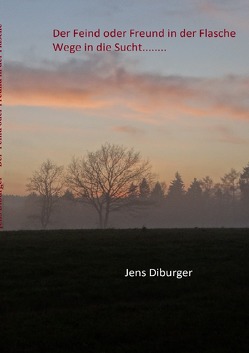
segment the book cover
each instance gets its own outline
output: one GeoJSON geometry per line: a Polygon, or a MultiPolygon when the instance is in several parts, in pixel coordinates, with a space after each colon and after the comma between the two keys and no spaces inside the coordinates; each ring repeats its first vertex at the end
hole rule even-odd
{"type": "Polygon", "coordinates": [[[2,352],[163,352],[243,352],[247,350],[248,289],[248,261],[247,256],[249,216],[249,157],[248,153],[249,83],[248,60],[249,0],[230,1],[210,0],[100,1],[69,0],[37,1],[0,0],[0,204],[2,295],[0,307],[3,317],[0,324],[2,352]]]}

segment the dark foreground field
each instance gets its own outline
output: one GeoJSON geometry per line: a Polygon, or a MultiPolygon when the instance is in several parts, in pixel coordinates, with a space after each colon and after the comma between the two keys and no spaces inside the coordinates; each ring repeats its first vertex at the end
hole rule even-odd
{"type": "Polygon", "coordinates": [[[203,229],[187,230],[156,230],[54,231],[4,232],[0,233],[0,351],[12,353],[26,352],[63,353],[85,352],[90,353],[152,353],[156,352],[211,353],[229,352],[237,353],[248,352],[249,342],[249,255],[249,230],[203,229]],[[144,277],[124,278],[126,268],[147,271],[151,268],[160,268],[168,270],[193,270],[192,276],[186,278],[144,277]]]}

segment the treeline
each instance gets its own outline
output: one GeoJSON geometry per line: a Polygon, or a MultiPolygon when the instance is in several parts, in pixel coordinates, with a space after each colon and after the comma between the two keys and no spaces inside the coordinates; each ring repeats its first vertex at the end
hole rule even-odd
{"type": "Polygon", "coordinates": [[[34,171],[26,187],[29,195],[24,198],[12,199],[13,204],[9,203],[10,197],[5,196],[5,228],[9,227],[9,222],[15,223],[18,219],[22,220],[17,227],[25,229],[42,228],[65,228],[150,227],[236,227],[249,226],[249,163],[240,173],[233,169],[220,178],[220,183],[215,183],[209,175],[201,179],[194,178],[187,189],[180,174],[176,172],[174,179],[168,184],[157,181],[151,172],[151,166],[149,162],[142,159],[139,153],[121,146],[113,145],[107,143],[95,152],[89,152],[82,158],[74,158],[68,167],[59,166],[50,160],[43,163],[38,170],[34,171]],[[19,203],[19,208],[15,206],[19,203]]]}
{"type": "MultiPolygon", "coordinates": [[[[168,186],[164,183],[150,181],[144,178],[138,185],[131,184],[126,206],[113,212],[110,217],[109,226],[116,228],[151,227],[155,228],[159,227],[249,227],[249,165],[240,173],[232,169],[220,179],[220,183],[216,183],[208,176],[199,180],[195,177],[187,189],[181,176],[178,172],[168,186]]],[[[53,229],[68,228],[99,228],[98,218],[92,207],[84,199],[74,195],[68,188],[57,198],[52,212],[50,221],[47,228],[53,229]]],[[[42,228],[40,217],[41,205],[41,196],[33,192],[25,197],[4,195],[4,229],[38,229],[42,228]]]]}

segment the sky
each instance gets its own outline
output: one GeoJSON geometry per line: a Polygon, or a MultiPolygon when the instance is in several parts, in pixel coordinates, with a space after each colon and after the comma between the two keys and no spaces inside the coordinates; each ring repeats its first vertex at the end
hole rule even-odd
{"type": "Polygon", "coordinates": [[[0,0],[0,22],[3,27],[3,56],[4,60],[3,81],[3,157],[5,194],[27,195],[26,185],[33,172],[48,158],[66,167],[74,156],[82,156],[88,151],[95,151],[106,142],[122,145],[140,152],[142,157],[150,160],[154,172],[159,180],[169,184],[178,170],[187,186],[195,176],[198,180],[209,174],[216,182],[233,167],[240,172],[249,161],[249,48],[248,44],[249,26],[249,0],[191,0],[187,1],[175,0],[125,0],[91,0],[49,0],[0,0]],[[153,49],[158,51],[97,51],[96,47],[99,43],[124,45],[141,45],[143,49],[153,49]],[[199,37],[200,28],[212,31],[236,31],[235,38],[199,37]],[[164,37],[157,38],[129,37],[130,29],[137,31],[164,31],[164,37]],[[53,44],[82,45],[82,50],[76,53],[54,51],[53,44]],[[74,28],[80,31],[100,31],[100,37],[94,38],[73,37],[74,28]],[[104,37],[104,31],[126,31],[125,37],[104,37]],[[180,32],[185,29],[196,33],[193,38],[181,37],[180,32]],[[53,37],[53,30],[68,32],[68,37],[53,37]],[[175,31],[177,36],[172,38],[167,37],[168,30],[175,31]],[[93,51],[84,51],[85,43],[94,47],[93,51]]]}

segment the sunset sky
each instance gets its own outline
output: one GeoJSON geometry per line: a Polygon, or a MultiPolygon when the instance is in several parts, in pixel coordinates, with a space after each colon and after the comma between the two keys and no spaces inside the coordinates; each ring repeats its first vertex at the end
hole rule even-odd
{"type": "Polygon", "coordinates": [[[209,175],[216,181],[233,167],[239,171],[249,162],[249,0],[243,0],[166,0],[105,0],[52,0],[0,0],[0,22],[3,26],[4,71],[3,120],[3,151],[5,194],[26,194],[25,186],[33,171],[49,157],[59,165],[68,165],[73,156],[82,156],[87,151],[94,151],[107,141],[133,148],[149,159],[159,180],[168,184],[178,170],[187,186],[194,177],[199,178],[209,175]],[[129,33],[130,29],[145,31],[173,30],[177,32],[177,38],[103,38],[74,38],[69,34],[69,38],[53,38],[53,29],[71,32],[75,29],[108,31],[116,29],[129,33]],[[113,45],[117,42],[121,44],[141,44],[144,49],[166,49],[166,51],[100,52],[54,52],[52,43],[77,44],[91,43],[94,47],[101,42],[113,45]],[[236,31],[236,38],[199,38],[199,29],[236,31]],[[179,33],[184,29],[196,32],[195,38],[180,38],[179,33]]]}

